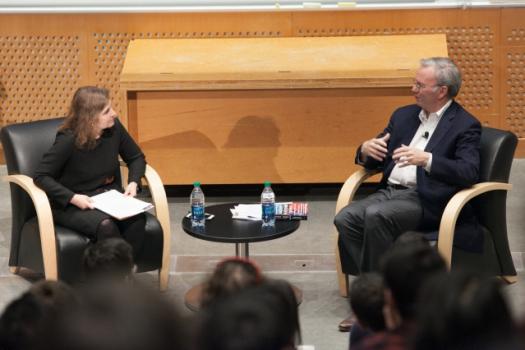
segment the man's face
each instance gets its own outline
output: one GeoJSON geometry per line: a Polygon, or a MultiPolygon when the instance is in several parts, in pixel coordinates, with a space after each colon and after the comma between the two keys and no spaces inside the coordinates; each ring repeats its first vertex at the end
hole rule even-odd
{"type": "Polygon", "coordinates": [[[412,92],[416,100],[417,105],[427,112],[435,112],[437,106],[438,108],[446,93],[446,87],[437,85],[437,81],[435,77],[434,69],[431,67],[422,67],[417,70],[412,88],[412,92]]]}

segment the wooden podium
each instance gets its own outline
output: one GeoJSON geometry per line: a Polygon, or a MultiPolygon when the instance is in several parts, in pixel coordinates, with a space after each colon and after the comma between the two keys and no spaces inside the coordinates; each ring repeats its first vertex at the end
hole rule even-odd
{"type": "Polygon", "coordinates": [[[421,57],[448,56],[445,34],[431,35],[265,38],[197,39],[147,39],[130,41],[120,83],[125,106],[122,120],[144,151],[148,160],[159,172],[165,184],[189,184],[197,180],[205,184],[237,184],[260,183],[267,180],[277,183],[325,183],[342,182],[354,169],[353,160],[356,147],[364,140],[381,132],[394,108],[414,102],[409,89],[421,57]]]}

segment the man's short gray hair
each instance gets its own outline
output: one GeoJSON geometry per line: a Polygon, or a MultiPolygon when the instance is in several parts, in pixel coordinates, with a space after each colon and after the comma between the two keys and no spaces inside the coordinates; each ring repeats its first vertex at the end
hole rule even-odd
{"type": "Polygon", "coordinates": [[[421,67],[430,67],[434,68],[437,85],[442,86],[448,86],[448,96],[453,99],[459,92],[461,85],[462,81],[461,74],[459,69],[456,65],[450,58],[444,57],[433,57],[422,59],[420,62],[421,67]]]}

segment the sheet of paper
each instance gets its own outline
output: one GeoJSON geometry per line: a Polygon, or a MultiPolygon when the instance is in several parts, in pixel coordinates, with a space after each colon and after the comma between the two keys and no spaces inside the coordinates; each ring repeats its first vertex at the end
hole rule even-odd
{"type": "Polygon", "coordinates": [[[240,204],[229,210],[232,212],[232,219],[253,220],[261,220],[262,216],[262,210],[260,204],[240,204]]]}
{"type": "Polygon", "coordinates": [[[120,220],[139,214],[153,208],[153,204],[128,196],[126,196],[122,193],[115,190],[111,190],[91,197],[95,208],[112,216],[120,220]]]}

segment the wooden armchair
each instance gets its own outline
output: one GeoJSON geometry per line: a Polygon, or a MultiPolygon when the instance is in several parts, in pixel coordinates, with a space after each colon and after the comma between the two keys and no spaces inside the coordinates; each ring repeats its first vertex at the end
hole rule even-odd
{"type": "MultiPolygon", "coordinates": [[[[509,283],[516,282],[517,276],[513,263],[508,242],[506,220],[506,191],[510,190],[512,185],[508,183],[514,153],[517,143],[517,137],[513,133],[488,127],[483,127],[480,146],[480,182],[470,188],[460,191],[453,196],[445,208],[440,224],[437,243],[437,248],[445,260],[449,268],[457,266],[467,266],[487,275],[499,276],[509,283]],[[472,203],[478,219],[482,227],[484,238],[483,253],[467,252],[453,245],[457,219],[462,209],[468,201],[472,203]]],[[[359,186],[368,178],[377,173],[361,169],[351,175],[342,186],[338,198],[335,211],[336,215],[345,206],[351,202],[359,186]]],[[[348,293],[348,276],[343,273],[337,243],[338,233],[335,229],[336,241],[336,264],[340,294],[346,297],[348,293]]]]}
{"type": "MultiPolygon", "coordinates": [[[[51,119],[5,126],[0,130],[0,136],[4,151],[8,173],[3,179],[10,182],[12,215],[12,229],[9,265],[12,272],[17,273],[21,266],[44,274],[46,279],[59,279],[69,282],[74,282],[82,279],[82,258],[84,250],[91,242],[87,237],[69,229],[54,224],[50,204],[45,192],[34,185],[32,177],[43,155],[53,144],[58,127],[63,122],[62,118],[51,119]]],[[[143,250],[135,261],[138,272],[159,270],[159,282],[161,290],[165,290],[168,284],[170,256],[170,240],[171,236],[169,214],[166,194],[159,175],[151,166],[147,165],[145,179],[155,207],[155,215],[146,212],[146,236],[143,250]]]]}

